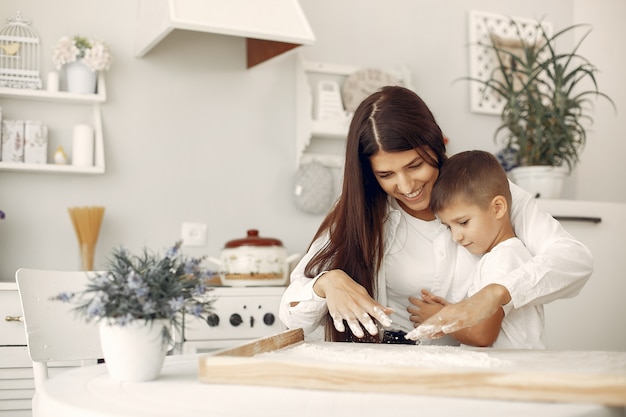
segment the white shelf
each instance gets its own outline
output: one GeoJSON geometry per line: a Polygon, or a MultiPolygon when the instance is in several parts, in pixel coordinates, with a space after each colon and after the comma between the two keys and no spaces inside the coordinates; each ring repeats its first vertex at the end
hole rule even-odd
{"type": "Polygon", "coordinates": [[[103,174],[105,170],[105,165],[102,123],[100,109],[100,103],[106,102],[106,89],[105,80],[102,72],[98,74],[97,94],[80,94],[63,91],[52,92],[44,90],[0,88],[0,98],[39,101],[51,103],[92,105],[93,109],[92,119],[94,131],[94,166],[88,167],[81,167],[70,165],[13,163],[0,161],[0,171],[19,172],[57,173],[72,174],[103,174]]]}
{"type": "Polygon", "coordinates": [[[73,166],[68,164],[64,165],[48,164],[35,164],[19,163],[1,162],[0,160],[0,171],[19,172],[37,172],[60,173],[91,174],[103,174],[105,171],[104,166],[80,167],[73,166]]]}
{"type": "Polygon", "coordinates": [[[335,119],[317,120],[313,119],[311,123],[311,136],[322,136],[331,138],[344,140],[346,139],[351,119],[349,116],[344,119],[335,119]]]}
{"type": "Polygon", "coordinates": [[[106,101],[106,94],[104,84],[103,77],[100,77],[98,83],[99,90],[97,94],[82,94],[66,92],[64,91],[52,92],[45,90],[6,88],[4,87],[0,88],[0,96],[8,98],[37,100],[51,102],[87,104],[102,103],[106,101]]]}
{"type": "MultiPolygon", "coordinates": [[[[346,141],[352,114],[348,114],[331,119],[313,119],[313,109],[315,100],[312,81],[324,79],[342,81],[351,74],[364,68],[340,64],[306,61],[300,54],[296,67],[296,167],[311,160],[316,160],[329,167],[337,168],[342,166],[343,156],[335,154],[325,154],[311,153],[310,147],[312,139],[321,138],[346,141]]],[[[407,66],[395,69],[385,69],[400,80],[405,87],[412,89],[411,74],[407,66]]]]}

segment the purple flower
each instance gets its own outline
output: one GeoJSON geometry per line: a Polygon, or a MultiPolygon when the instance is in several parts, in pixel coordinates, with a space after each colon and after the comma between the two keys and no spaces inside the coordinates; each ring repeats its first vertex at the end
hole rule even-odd
{"type": "Polygon", "coordinates": [[[203,304],[199,303],[195,303],[186,307],[186,311],[196,317],[200,317],[204,311],[204,307],[203,304]]]}
{"type": "Polygon", "coordinates": [[[5,213],[1,210],[0,211],[0,219],[4,219],[6,217],[5,213]]]}
{"type": "Polygon", "coordinates": [[[177,241],[173,247],[172,247],[167,251],[165,256],[168,258],[174,258],[177,254],[182,244],[182,241],[177,241]]]}
{"type": "Polygon", "coordinates": [[[173,311],[178,311],[182,309],[184,305],[184,299],[182,296],[178,296],[178,297],[170,299],[168,303],[170,307],[173,311]]]}
{"type": "Polygon", "coordinates": [[[143,305],[142,308],[143,312],[147,314],[152,314],[157,312],[157,305],[155,301],[151,300],[147,300],[143,305]]]}
{"type": "Polygon", "coordinates": [[[52,297],[52,299],[57,300],[64,302],[68,302],[72,300],[75,294],[70,292],[63,292],[58,294],[54,297],[52,297]]]}
{"type": "Polygon", "coordinates": [[[200,283],[194,287],[191,293],[194,296],[204,295],[207,290],[205,285],[201,283],[200,283]]]}

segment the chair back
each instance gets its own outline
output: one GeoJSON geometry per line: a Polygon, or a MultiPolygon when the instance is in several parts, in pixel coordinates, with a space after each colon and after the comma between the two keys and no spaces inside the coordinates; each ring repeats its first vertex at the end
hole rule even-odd
{"type": "Polygon", "coordinates": [[[95,272],[75,271],[56,271],[21,268],[16,273],[16,279],[21,302],[29,354],[33,364],[35,387],[36,392],[41,389],[41,385],[48,376],[48,363],[53,362],[68,362],[81,361],[78,365],[84,364],[90,359],[92,364],[102,357],[98,325],[92,322],[88,323],[74,309],[75,305],[52,299],[62,292],[79,292],[86,288],[88,275],[95,272]]]}

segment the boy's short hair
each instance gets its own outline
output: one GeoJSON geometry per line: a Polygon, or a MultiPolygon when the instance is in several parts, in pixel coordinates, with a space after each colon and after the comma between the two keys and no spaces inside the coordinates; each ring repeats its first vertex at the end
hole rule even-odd
{"type": "Polygon", "coordinates": [[[471,150],[458,153],[449,158],[442,166],[432,192],[430,203],[431,210],[436,213],[443,209],[449,204],[460,199],[483,208],[487,207],[494,197],[500,195],[506,198],[510,212],[511,202],[511,195],[509,183],[506,173],[496,158],[488,152],[477,150],[471,150]]]}

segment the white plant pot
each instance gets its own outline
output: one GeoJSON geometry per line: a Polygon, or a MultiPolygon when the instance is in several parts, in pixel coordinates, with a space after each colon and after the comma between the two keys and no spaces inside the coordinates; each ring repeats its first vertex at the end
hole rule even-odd
{"type": "Polygon", "coordinates": [[[89,68],[81,61],[77,61],[70,63],[65,66],[66,74],[67,91],[69,92],[83,94],[95,94],[96,90],[97,76],[97,72],[93,71],[89,68]]]}
{"type": "Polygon", "coordinates": [[[105,363],[111,379],[122,382],[136,382],[153,380],[158,377],[168,350],[168,343],[163,337],[164,328],[170,329],[169,320],[161,319],[148,322],[141,320],[134,320],[123,326],[110,324],[103,320],[100,325],[100,337],[105,363]]]}
{"type": "Polygon", "coordinates": [[[509,171],[509,176],[515,184],[529,192],[537,198],[550,199],[558,199],[562,196],[563,185],[565,180],[569,174],[567,167],[537,166],[520,166],[509,171]]]}

